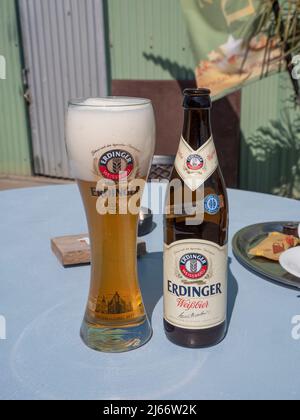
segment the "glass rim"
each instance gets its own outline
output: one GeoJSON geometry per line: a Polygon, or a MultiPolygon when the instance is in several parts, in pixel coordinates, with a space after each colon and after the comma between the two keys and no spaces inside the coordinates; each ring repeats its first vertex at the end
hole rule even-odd
{"type": "Polygon", "coordinates": [[[134,97],[120,96],[106,96],[104,97],[95,97],[83,98],[71,99],[67,102],[69,106],[88,108],[102,109],[107,108],[128,108],[148,105],[153,103],[150,99],[134,97]],[[90,100],[100,101],[97,103],[86,103],[90,100]]]}

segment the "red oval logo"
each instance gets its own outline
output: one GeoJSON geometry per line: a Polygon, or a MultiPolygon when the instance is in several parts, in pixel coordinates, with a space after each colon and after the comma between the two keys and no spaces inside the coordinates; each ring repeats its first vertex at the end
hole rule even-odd
{"type": "Polygon", "coordinates": [[[180,269],[183,275],[190,280],[198,280],[205,276],[208,270],[208,262],[206,258],[202,255],[197,253],[190,253],[192,254],[187,254],[182,257],[180,261],[180,269]]]}
{"type": "Polygon", "coordinates": [[[195,155],[190,155],[187,160],[187,166],[190,170],[195,171],[197,171],[203,168],[204,164],[204,162],[203,158],[199,155],[193,154],[195,155]]]}
{"type": "Polygon", "coordinates": [[[134,167],[134,160],[131,154],[124,150],[112,150],[102,155],[99,161],[99,170],[103,177],[110,180],[117,181],[124,178],[128,177],[132,174],[134,167]]]}

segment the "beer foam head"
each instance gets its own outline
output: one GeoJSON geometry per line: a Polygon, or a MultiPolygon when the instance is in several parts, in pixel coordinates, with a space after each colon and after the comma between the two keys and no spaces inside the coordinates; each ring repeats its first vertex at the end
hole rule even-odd
{"type": "Polygon", "coordinates": [[[155,144],[155,123],[154,114],[151,101],[139,98],[113,97],[105,98],[93,98],[82,100],[70,101],[66,124],[66,140],[69,158],[73,175],[77,179],[88,181],[95,181],[99,180],[99,175],[95,169],[95,155],[99,151],[109,149],[125,149],[129,148],[136,151],[139,168],[139,172],[141,177],[147,176],[150,162],[154,152],[155,144]]]}

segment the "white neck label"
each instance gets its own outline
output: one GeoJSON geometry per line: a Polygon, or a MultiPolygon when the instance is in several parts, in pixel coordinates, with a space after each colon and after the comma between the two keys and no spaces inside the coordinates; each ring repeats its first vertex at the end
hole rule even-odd
{"type": "Polygon", "coordinates": [[[195,191],[202,186],[205,182],[216,170],[219,164],[214,142],[212,137],[202,146],[196,151],[181,137],[179,148],[176,158],[175,167],[179,175],[190,190],[195,191]]]}

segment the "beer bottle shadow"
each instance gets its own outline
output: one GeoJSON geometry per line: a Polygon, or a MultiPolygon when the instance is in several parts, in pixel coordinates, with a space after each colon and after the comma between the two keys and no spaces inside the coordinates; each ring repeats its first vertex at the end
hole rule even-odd
{"type": "Polygon", "coordinates": [[[227,321],[227,335],[229,330],[233,313],[234,311],[236,300],[239,292],[239,288],[238,283],[236,279],[233,275],[231,270],[232,258],[229,258],[229,262],[228,281],[228,300],[227,321]]]}
{"type": "Polygon", "coordinates": [[[154,310],[158,303],[161,299],[163,295],[163,253],[159,252],[160,253],[150,253],[140,259],[138,265],[140,285],[141,286],[142,294],[144,298],[144,302],[148,317],[151,323],[154,310]]]}

